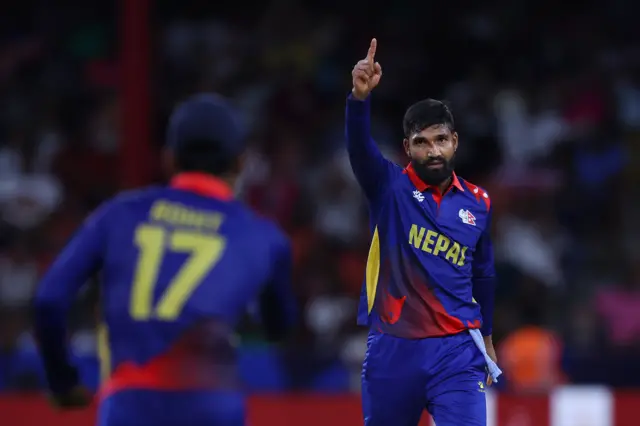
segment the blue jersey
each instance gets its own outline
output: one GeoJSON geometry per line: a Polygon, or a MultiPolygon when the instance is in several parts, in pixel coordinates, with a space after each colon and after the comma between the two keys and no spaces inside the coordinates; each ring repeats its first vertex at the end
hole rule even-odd
{"type": "Polygon", "coordinates": [[[492,244],[490,235],[491,205],[489,196],[486,191],[454,175],[449,189],[444,193],[420,180],[411,166],[404,168],[399,167],[383,157],[370,135],[370,98],[362,102],[350,96],[347,102],[346,125],[349,158],[356,177],[369,202],[372,238],[358,316],[359,324],[373,324],[377,330],[400,337],[417,338],[451,335],[467,329],[482,328],[483,334],[491,334],[491,322],[495,276],[492,244]]]}
{"type": "Polygon", "coordinates": [[[104,324],[101,334],[101,346],[106,395],[125,389],[215,389],[235,386],[233,328],[252,302],[263,299],[263,314],[267,331],[275,335],[282,334],[294,321],[294,304],[290,281],[291,255],[287,239],[272,223],[257,217],[233,197],[230,188],[215,178],[197,173],[176,175],[169,187],[154,187],[121,195],[108,202],[89,217],[43,278],[36,297],[36,332],[41,348],[50,385],[54,391],[64,391],[74,380],[67,372],[68,361],[65,346],[65,314],[80,288],[94,272],[100,271],[101,311],[104,324]]]}

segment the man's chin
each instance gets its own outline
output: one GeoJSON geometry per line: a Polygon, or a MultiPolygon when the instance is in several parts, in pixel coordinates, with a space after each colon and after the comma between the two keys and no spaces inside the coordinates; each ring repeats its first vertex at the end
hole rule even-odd
{"type": "Polygon", "coordinates": [[[452,172],[448,170],[435,171],[427,170],[419,170],[418,175],[423,182],[429,185],[435,186],[439,185],[445,181],[452,176],[452,172]]]}

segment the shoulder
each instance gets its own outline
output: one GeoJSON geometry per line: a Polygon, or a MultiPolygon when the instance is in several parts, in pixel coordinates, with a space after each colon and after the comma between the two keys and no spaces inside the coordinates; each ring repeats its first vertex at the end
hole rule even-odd
{"type": "Polygon", "coordinates": [[[459,180],[464,189],[468,197],[472,198],[475,202],[484,206],[487,212],[491,212],[491,198],[489,194],[485,189],[466,180],[459,177],[459,180]]]}
{"type": "Polygon", "coordinates": [[[152,186],[144,188],[124,191],[119,193],[105,203],[104,206],[110,206],[111,209],[116,209],[124,207],[132,206],[152,201],[161,196],[164,190],[164,188],[160,186],[152,186]]]}
{"type": "Polygon", "coordinates": [[[94,223],[106,220],[124,211],[128,211],[132,208],[148,204],[159,197],[161,195],[163,188],[159,187],[149,187],[141,189],[131,190],[121,192],[104,202],[87,218],[87,222],[94,223]]]}

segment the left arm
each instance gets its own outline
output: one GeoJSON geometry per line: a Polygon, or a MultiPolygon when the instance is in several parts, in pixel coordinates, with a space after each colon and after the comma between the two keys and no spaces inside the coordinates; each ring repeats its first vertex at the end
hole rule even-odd
{"type": "Polygon", "coordinates": [[[79,383],[79,377],[70,362],[67,344],[67,313],[79,290],[100,266],[107,234],[104,229],[105,208],[102,208],[89,217],[57,258],[43,278],[35,295],[35,307],[34,329],[49,386],[53,394],[64,394],[70,392],[79,383]]]}
{"type": "Polygon", "coordinates": [[[491,226],[491,212],[490,210],[486,226],[479,240],[477,245],[472,267],[473,271],[472,283],[473,287],[473,296],[481,308],[483,323],[481,331],[486,340],[491,338],[493,327],[494,301],[495,299],[496,277],[493,247],[490,234],[491,226]]]}
{"type": "Polygon", "coordinates": [[[277,240],[272,250],[272,274],[259,299],[259,306],[261,317],[268,339],[275,341],[284,339],[293,328],[297,318],[297,306],[292,284],[292,255],[289,240],[278,232],[277,240]]]}

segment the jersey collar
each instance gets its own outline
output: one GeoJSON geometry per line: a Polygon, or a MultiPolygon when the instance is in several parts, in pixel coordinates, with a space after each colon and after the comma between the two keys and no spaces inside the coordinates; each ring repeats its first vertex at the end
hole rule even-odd
{"type": "Polygon", "coordinates": [[[196,172],[186,172],[175,175],[170,182],[170,187],[195,193],[203,196],[225,200],[233,199],[233,190],[227,183],[220,179],[204,173],[196,172]]]}
{"type": "MultiPolygon", "coordinates": [[[[434,189],[440,191],[436,186],[427,184],[420,179],[417,174],[411,163],[404,169],[403,173],[407,174],[409,178],[418,191],[422,192],[428,189],[434,189]]],[[[455,172],[453,172],[452,177],[451,187],[455,187],[457,189],[463,192],[464,190],[455,172]]]]}

